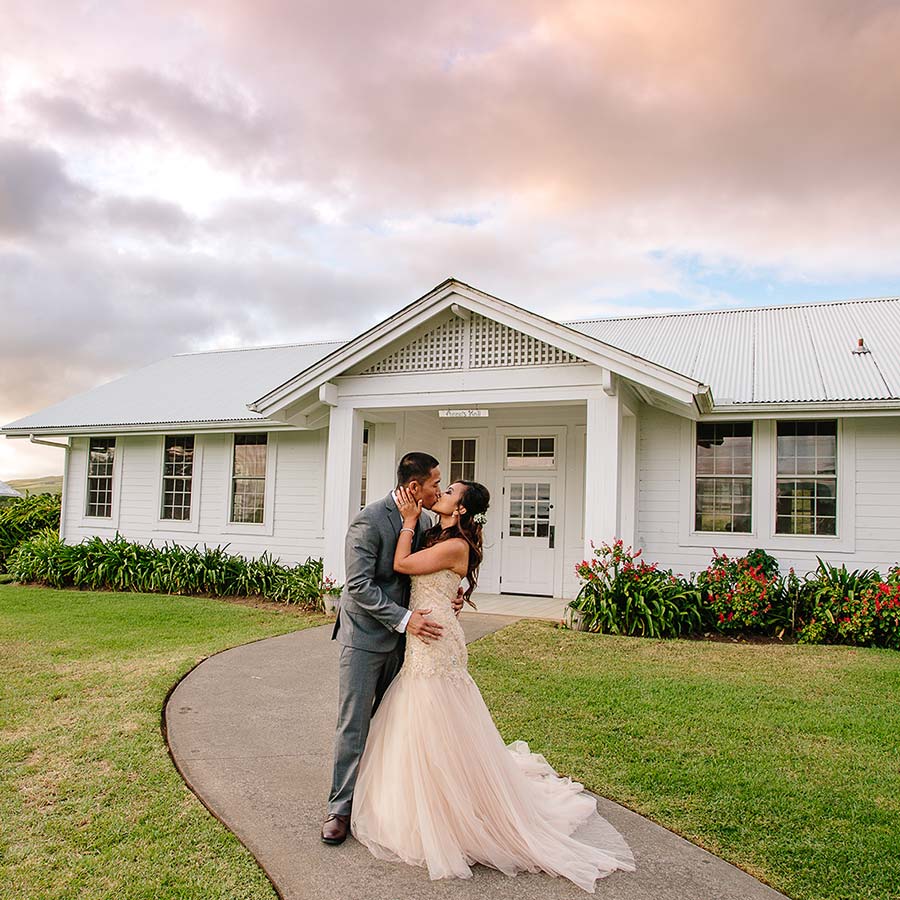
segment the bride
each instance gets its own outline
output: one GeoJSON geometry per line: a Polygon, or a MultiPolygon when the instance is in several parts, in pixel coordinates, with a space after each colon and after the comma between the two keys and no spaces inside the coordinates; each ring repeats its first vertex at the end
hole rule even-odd
{"type": "Polygon", "coordinates": [[[442,637],[435,641],[409,636],[403,664],[374,715],[359,768],[350,827],[354,836],[379,858],[427,867],[431,879],[472,876],[471,865],[478,862],[514,876],[518,871],[543,872],[567,878],[592,894],[596,880],[618,870],[635,871],[633,855],[624,840],[605,819],[604,847],[593,846],[571,836],[578,826],[596,815],[596,800],[570,779],[559,777],[540,754],[531,753],[523,740],[505,745],[468,670],[465,637],[450,605],[463,578],[469,583],[464,598],[470,603],[482,557],[482,526],[490,498],[484,485],[461,480],[449,486],[432,508],[441,520],[427,534],[425,549],[411,554],[412,537],[422,506],[403,487],[396,496],[403,520],[394,559],[395,570],[412,576],[410,610],[419,609],[444,627],[442,637]]]}

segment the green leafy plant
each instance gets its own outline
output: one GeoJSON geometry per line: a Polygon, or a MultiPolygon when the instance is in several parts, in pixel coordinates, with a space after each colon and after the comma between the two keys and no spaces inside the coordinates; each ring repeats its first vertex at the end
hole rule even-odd
{"type": "Polygon", "coordinates": [[[575,568],[583,584],[576,599],[569,604],[569,620],[583,630],[615,634],[654,637],[675,636],[700,630],[701,622],[697,593],[692,584],[676,577],[670,570],[659,570],[656,563],[649,564],[639,559],[642,551],[633,552],[631,547],[625,548],[621,539],[617,539],[612,546],[604,543],[594,549],[594,559],[581,561],[575,568]]]}
{"type": "Polygon", "coordinates": [[[49,528],[59,530],[60,520],[61,494],[36,494],[13,499],[0,506],[0,572],[6,572],[6,560],[17,544],[44,529],[49,528]]]}
{"type": "Polygon", "coordinates": [[[732,558],[713,549],[714,558],[705,571],[698,574],[696,583],[702,594],[705,619],[708,625],[722,632],[741,631],[761,632],[772,631],[778,619],[783,618],[773,603],[776,593],[773,588],[777,580],[777,561],[762,550],[753,550],[744,557],[732,558]]]}
{"type": "Polygon", "coordinates": [[[74,546],[61,541],[54,529],[46,529],[19,543],[9,559],[10,572],[19,582],[44,584],[54,587],[214,596],[255,596],[324,610],[326,597],[340,593],[334,580],[324,574],[322,560],[310,558],[294,566],[283,566],[266,551],[256,559],[226,553],[227,545],[199,550],[195,546],[187,548],[173,542],[160,548],[129,541],[117,532],[114,538],[104,539],[96,535],[74,546]]]}
{"type": "MultiPolygon", "coordinates": [[[[844,563],[839,567],[817,558],[818,566],[809,584],[809,604],[797,633],[799,641],[805,643],[838,643],[862,645],[874,645],[876,636],[876,596],[883,581],[878,571],[874,569],[848,571],[844,563]]],[[[893,600],[892,591],[889,587],[889,600],[893,600]]]]}

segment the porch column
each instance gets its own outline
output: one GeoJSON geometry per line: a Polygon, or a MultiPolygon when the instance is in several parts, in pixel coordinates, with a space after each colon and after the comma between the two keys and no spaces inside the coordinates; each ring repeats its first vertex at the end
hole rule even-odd
{"type": "Polygon", "coordinates": [[[324,496],[324,571],[342,584],[345,580],[344,561],[344,544],[347,528],[351,519],[359,511],[362,467],[363,418],[360,411],[352,407],[336,405],[330,408],[324,496]]]}
{"type": "Polygon", "coordinates": [[[597,546],[603,541],[610,543],[620,535],[619,472],[621,421],[620,398],[613,379],[606,380],[604,387],[591,392],[586,399],[585,482],[584,501],[584,558],[589,559],[593,553],[590,543],[592,539],[597,546]]]}
{"type": "Polygon", "coordinates": [[[396,485],[397,453],[397,427],[395,423],[369,423],[367,488],[367,502],[370,503],[388,494],[396,485]]]}

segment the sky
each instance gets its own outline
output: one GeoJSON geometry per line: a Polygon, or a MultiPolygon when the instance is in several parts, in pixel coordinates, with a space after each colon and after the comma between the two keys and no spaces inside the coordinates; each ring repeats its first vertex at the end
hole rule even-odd
{"type": "MultiPolygon", "coordinates": [[[[720,309],[900,294],[900,64],[900,4],[894,0],[622,0],[491,1],[200,0],[0,2],[0,426],[174,353],[354,337],[450,276],[557,320],[689,309],[720,309]]],[[[62,473],[63,451],[0,437],[0,480],[62,473]]]]}

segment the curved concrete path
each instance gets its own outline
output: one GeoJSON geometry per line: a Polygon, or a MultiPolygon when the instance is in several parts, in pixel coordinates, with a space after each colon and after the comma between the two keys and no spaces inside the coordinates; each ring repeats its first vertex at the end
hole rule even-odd
{"type": "MultiPolygon", "coordinates": [[[[210,657],[190,672],[172,691],[163,714],[170,751],[186,783],[255,856],[284,900],[358,900],[425,900],[444,897],[452,900],[584,898],[585,893],[567,881],[527,872],[514,878],[476,865],[473,879],[430,882],[426,869],[378,861],[351,837],[338,848],[322,844],[319,834],[331,777],[332,743],[337,705],[337,644],[331,641],[329,625],[242,645],[210,657]]],[[[620,900],[773,900],[784,897],[747,874],[628,809],[598,797],[599,812],[621,832],[635,853],[636,873],[617,872],[597,882],[595,896],[620,900]]],[[[469,642],[509,624],[513,618],[464,613],[461,619],[469,642]]]]}

